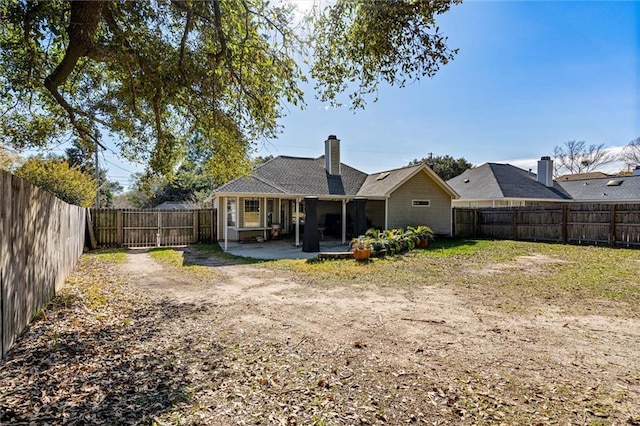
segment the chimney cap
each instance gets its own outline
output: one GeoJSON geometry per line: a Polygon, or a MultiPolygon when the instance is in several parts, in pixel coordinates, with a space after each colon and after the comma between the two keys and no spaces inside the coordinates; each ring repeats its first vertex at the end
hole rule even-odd
{"type": "Polygon", "coordinates": [[[337,136],[335,135],[329,135],[328,138],[330,140],[336,140],[337,138],[337,136]]]}
{"type": "Polygon", "coordinates": [[[542,155],[541,160],[551,160],[551,157],[549,156],[543,156],[542,155]]]}

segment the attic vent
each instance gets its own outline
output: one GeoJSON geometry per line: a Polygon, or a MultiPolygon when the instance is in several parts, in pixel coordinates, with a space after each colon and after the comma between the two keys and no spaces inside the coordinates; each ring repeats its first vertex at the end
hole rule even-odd
{"type": "Polygon", "coordinates": [[[390,173],[391,172],[383,172],[378,175],[376,179],[378,181],[385,179],[390,173]]]}
{"type": "Polygon", "coordinates": [[[606,185],[609,186],[620,186],[623,181],[624,180],[609,180],[606,185]]]}
{"type": "Polygon", "coordinates": [[[464,181],[464,183],[468,183],[471,181],[468,179],[464,179],[463,183],[464,181]]]}

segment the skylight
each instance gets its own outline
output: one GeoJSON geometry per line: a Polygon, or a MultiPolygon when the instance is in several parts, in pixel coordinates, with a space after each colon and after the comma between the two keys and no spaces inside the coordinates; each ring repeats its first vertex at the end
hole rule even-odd
{"type": "Polygon", "coordinates": [[[624,180],[615,179],[613,180],[608,181],[606,185],[609,186],[620,186],[623,181],[624,180]]]}
{"type": "Polygon", "coordinates": [[[391,172],[383,172],[378,175],[376,179],[377,181],[385,179],[390,173],[391,172]]]}

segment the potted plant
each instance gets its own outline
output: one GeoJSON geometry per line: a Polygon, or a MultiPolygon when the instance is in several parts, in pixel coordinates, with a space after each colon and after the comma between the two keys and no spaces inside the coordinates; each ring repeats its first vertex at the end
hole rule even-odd
{"type": "Polygon", "coordinates": [[[371,254],[371,242],[369,238],[364,236],[360,236],[355,238],[351,242],[351,248],[354,259],[359,260],[366,260],[370,258],[371,254]]]}
{"type": "Polygon", "coordinates": [[[433,230],[429,227],[425,225],[419,225],[414,230],[415,235],[418,237],[417,247],[421,247],[423,248],[428,246],[428,242],[434,238],[434,234],[433,230]]]}

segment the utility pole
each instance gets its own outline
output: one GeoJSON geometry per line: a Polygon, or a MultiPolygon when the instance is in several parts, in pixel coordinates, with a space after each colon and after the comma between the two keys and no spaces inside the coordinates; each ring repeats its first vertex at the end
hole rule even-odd
{"type": "Polygon", "coordinates": [[[98,148],[106,149],[99,141],[100,134],[96,128],[95,133],[95,138],[94,136],[95,142],[95,178],[97,186],[95,204],[95,208],[98,209],[100,208],[100,204],[99,197],[100,193],[99,170],[99,163],[98,148]]]}

